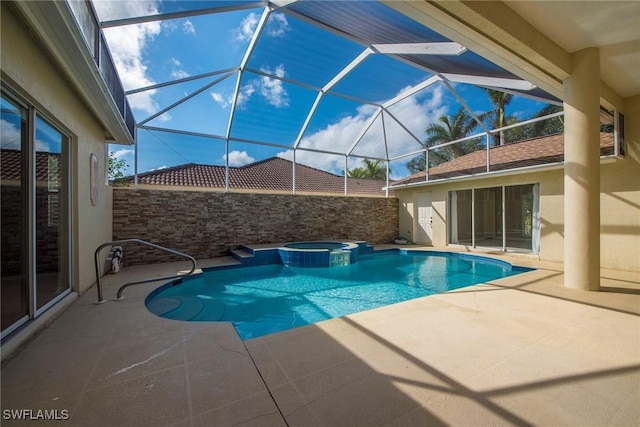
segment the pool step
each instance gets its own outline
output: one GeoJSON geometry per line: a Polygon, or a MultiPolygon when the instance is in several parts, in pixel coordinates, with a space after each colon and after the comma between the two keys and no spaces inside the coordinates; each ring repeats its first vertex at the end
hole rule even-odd
{"type": "Polygon", "coordinates": [[[246,266],[254,266],[276,264],[281,263],[277,247],[260,249],[256,249],[243,245],[236,249],[232,249],[230,252],[231,256],[246,266]]]}
{"type": "Polygon", "coordinates": [[[370,254],[374,252],[374,247],[373,245],[369,245],[366,241],[356,241],[358,242],[354,242],[358,245],[360,255],[370,254]]]}
{"type": "Polygon", "coordinates": [[[255,257],[254,255],[241,248],[239,249],[232,249],[230,250],[231,256],[235,259],[239,261],[243,264],[251,264],[253,260],[255,257]]]}

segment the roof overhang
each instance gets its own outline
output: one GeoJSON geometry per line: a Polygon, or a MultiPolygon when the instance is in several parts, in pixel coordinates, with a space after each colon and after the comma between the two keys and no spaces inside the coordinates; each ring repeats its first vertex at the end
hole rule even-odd
{"type": "Polygon", "coordinates": [[[101,75],[97,65],[88,48],[71,11],[66,1],[18,1],[10,3],[32,30],[34,35],[51,57],[61,69],[68,80],[97,119],[105,129],[105,141],[123,144],[133,144],[134,140],[127,127],[110,92],[101,75]]]}
{"type": "MultiPolygon", "coordinates": [[[[461,44],[490,61],[520,77],[559,99],[563,99],[563,82],[571,73],[571,54],[501,1],[462,1],[458,0],[442,1],[381,0],[388,6],[431,28],[451,40],[461,44]]],[[[601,81],[600,90],[601,104],[610,110],[623,108],[623,98],[605,82],[601,81]]]]}
{"type": "MultiPolygon", "coordinates": [[[[437,179],[426,181],[409,183],[407,184],[393,185],[383,188],[395,191],[416,188],[428,187],[437,185],[461,182],[492,178],[544,172],[554,170],[563,170],[565,162],[556,162],[547,164],[523,167],[512,169],[466,175],[462,176],[437,179]]],[[[615,162],[618,158],[614,155],[600,156],[600,164],[615,162]]]]}

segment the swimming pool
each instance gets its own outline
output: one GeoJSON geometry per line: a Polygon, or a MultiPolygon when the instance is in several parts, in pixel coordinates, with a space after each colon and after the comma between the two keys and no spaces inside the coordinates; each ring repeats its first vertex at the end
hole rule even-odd
{"type": "Polygon", "coordinates": [[[524,272],[530,270],[489,258],[465,254],[425,251],[409,251],[396,249],[378,252],[360,257],[359,263],[337,268],[306,268],[290,267],[279,264],[251,267],[211,270],[177,284],[169,283],[151,293],[146,300],[147,307],[152,313],[168,319],[192,321],[225,321],[232,322],[241,338],[245,340],[399,302],[460,288],[524,272]]]}

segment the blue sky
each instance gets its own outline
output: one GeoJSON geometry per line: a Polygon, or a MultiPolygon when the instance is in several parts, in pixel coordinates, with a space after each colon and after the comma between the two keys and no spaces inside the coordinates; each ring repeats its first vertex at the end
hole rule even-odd
{"type": "MultiPolygon", "coordinates": [[[[348,64],[364,51],[365,47],[276,11],[271,16],[242,76],[229,142],[229,164],[239,166],[273,156],[292,158],[292,148],[319,93],[314,88],[323,87],[348,64]],[[257,141],[278,146],[248,144],[233,139],[257,141]],[[276,76],[299,84],[268,77],[276,76]]],[[[262,8],[116,27],[104,30],[124,86],[128,90],[240,66],[262,12],[262,8]]],[[[141,129],[138,134],[139,172],[169,167],[185,163],[224,164],[226,135],[238,72],[230,72],[130,95],[129,100],[138,124],[189,94],[201,91],[187,101],[147,122],[147,126],[192,132],[220,137],[199,137],[141,129]]],[[[430,73],[379,54],[369,56],[330,90],[344,97],[328,93],[323,96],[300,141],[298,147],[343,152],[351,147],[376,111],[376,107],[355,100],[383,103],[430,77],[430,73]]],[[[461,104],[443,83],[438,82],[388,109],[416,137],[424,140],[426,127],[442,115],[455,113],[461,104]]],[[[387,157],[381,135],[386,132],[390,157],[414,151],[421,148],[413,137],[387,115],[383,125],[379,117],[352,152],[364,156],[387,157]]],[[[167,11],[181,2],[139,1],[94,2],[102,19],[167,11]]],[[[344,168],[344,156],[297,150],[295,161],[340,174],[344,168]]],[[[456,89],[473,111],[480,113],[490,109],[491,105],[482,91],[472,85],[456,84],[456,89]]],[[[507,113],[526,118],[546,104],[516,96],[507,113]]],[[[133,147],[113,145],[109,149],[130,165],[128,173],[133,173],[133,147]]],[[[410,158],[392,162],[392,177],[399,178],[408,174],[404,165],[410,158]]],[[[362,160],[354,157],[349,159],[349,168],[357,167],[362,160]]]]}
{"type": "MultiPolygon", "coordinates": [[[[23,139],[22,130],[22,122],[26,119],[21,115],[19,107],[8,101],[3,98],[0,102],[0,108],[2,112],[2,116],[0,120],[0,140],[2,149],[11,150],[22,150],[21,144],[23,139]]],[[[63,135],[39,116],[37,115],[35,129],[35,149],[37,152],[58,153],[62,153],[63,135]]]]}

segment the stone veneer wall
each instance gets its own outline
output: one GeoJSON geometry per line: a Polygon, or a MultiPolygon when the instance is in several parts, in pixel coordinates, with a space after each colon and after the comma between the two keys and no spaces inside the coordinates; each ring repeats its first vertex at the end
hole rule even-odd
{"type": "MultiPolygon", "coordinates": [[[[186,253],[198,259],[229,255],[229,250],[245,244],[276,243],[325,239],[364,240],[370,243],[390,243],[398,234],[398,200],[394,198],[339,197],[323,196],[223,193],[115,188],[113,192],[113,239],[138,238],[186,253]]],[[[172,255],[141,246],[124,247],[124,265],[130,265],[178,260],[172,255]]]]}

